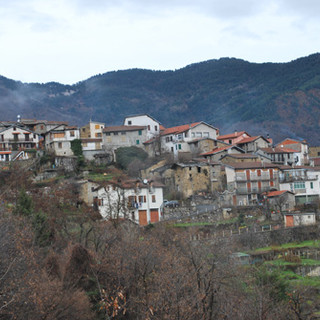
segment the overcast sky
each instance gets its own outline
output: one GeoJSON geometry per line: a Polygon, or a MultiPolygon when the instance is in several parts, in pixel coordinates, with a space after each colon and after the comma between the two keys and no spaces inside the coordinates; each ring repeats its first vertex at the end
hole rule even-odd
{"type": "Polygon", "coordinates": [[[178,69],[192,63],[223,57],[236,57],[252,62],[286,62],[320,51],[320,0],[121,0],[0,0],[0,75],[25,82],[43,82],[56,81],[66,84],[76,83],[99,73],[132,68],[140,68],[158,70],[171,70],[178,69]]]}

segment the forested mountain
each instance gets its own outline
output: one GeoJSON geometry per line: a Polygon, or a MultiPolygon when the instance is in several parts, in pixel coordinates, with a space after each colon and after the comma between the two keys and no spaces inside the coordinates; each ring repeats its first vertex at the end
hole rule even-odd
{"type": "Polygon", "coordinates": [[[245,130],[253,134],[270,134],[276,141],[288,136],[306,138],[312,145],[319,144],[318,133],[320,122],[320,54],[314,54],[288,63],[267,63],[259,64],[231,58],[224,58],[193,64],[175,71],[157,71],[134,69],[107,73],[98,75],[73,85],[64,85],[52,82],[44,84],[32,83],[27,84],[0,77],[0,102],[1,120],[14,120],[19,113],[24,118],[33,118],[53,120],[65,119],[74,124],[82,125],[90,119],[104,122],[108,125],[119,124],[126,115],[148,113],[167,126],[203,120],[222,129],[222,134],[236,130],[245,130]]]}

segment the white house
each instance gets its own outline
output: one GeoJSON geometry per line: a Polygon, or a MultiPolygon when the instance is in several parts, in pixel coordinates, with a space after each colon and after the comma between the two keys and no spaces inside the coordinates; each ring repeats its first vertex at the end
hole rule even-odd
{"type": "Polygon", "coordinates": [[[74,126],[60,126],[50,131],[45,134],[45,147],[47,151],[53,153],[57,156],[74,156],[73,152],[71,148],[71,141],[76,139],[80,139],[80,134],[78,128],[74,126]]]}
{"type": "Polygon", "coordinates": [[[194,123],[182,125],[165,129],[161,134],[161,146],[162,152],[170,152],[176,154],[180,152],[191,152],[190,146],[189,142],[193,140],[204,138],[208,138],[217,139],[217,137],[219,130],[211,125],[206,123],[202,121],[194,123]]]}
{"type": "Polygon", "coordinates": [[[235,193],[233,197],[233,205],[249,205],[258,203],[259,197],[263,192],[267,192],[271,190],[277,190],[279,186],[278,180],[279,170],[277,165],[271,163],[259,162],[237,162],[225,164],[225,168],[228,191],[235,193]]]}
{"type": "Polygon", "coordinates": [[[150,223],[155,223],[160,221],[162,217],[163,191],[163,185],[154,181],[145,180],[142,182],[138,180],[133,180],[131,181],[124,181],[117,183],[110,183],[104,186],[100,186],[95,189],[94,201],[101,215],[105,219],[112,220],[116,219],[127,218],[142,226],[148,225],[150,223]]]}
{"type": "Polygon", "coordinates": [[[315,213],[314,212],[304,213],[299,212],[295,213],[288,213],[284,215],[285,228],[286,227],[291,227],[305,225],[311,225],[316,223],[315,213]]]}
{"type": "Polygon", "coordinates": [[[309,163],[309,148],[308,143],[304,140],[301,141],[299,140],[287,138],[276,145],[276,147],[284,148],[288,148],[296,150],[298,153],[295,157],[295,161],[294,161],[296,165],[308,165],[309,163]]]}
{"type": "Polygon", "coordinates": [[[125,117],[123,125],[126,126],[141,126],[146,127],[147,133],[147,138],[145,141],[150,139],[160,134],[160,129],[161,123],[154,118],[147,114],[139,114],[141,115],[136,115],[125,117]]]}
{"type": "Polygon", "coordinates": [[[16,151],[20,150],[37,149],[39,148],[39,143],[40,139],[38,134],[30,130],[15,124],[8,127],[2,127],[0,130],[0,150],[3,151],[16,150],[16,151]]]}
{"type": "Polygon", "coordinates": [[[298,167],[282,167],[279,176],[279,184],[280,190],[289,190],[295,194],[295,198],[296,204],[312,203],[320,200],[320,169],[316,167],[296,166],[298,167]]]}

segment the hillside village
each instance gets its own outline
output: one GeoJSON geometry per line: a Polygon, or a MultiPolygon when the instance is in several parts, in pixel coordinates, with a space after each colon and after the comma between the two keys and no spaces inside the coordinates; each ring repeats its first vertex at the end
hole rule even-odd
{"type": "Polygon", "coordinates": [[[57,121],[21,119],[0,122],[0,252],[0,317],[7,319],[186,319],[318,319],[320,314],[320,249],[318,216],[320,191],[320,147],[310,147],[307,141],[288,138],[275,144],[270,136],[251,136],[250,132],[238,131],[222,135],[216,127],[203,121],[168,128],[150,115],[143,114],[125,117],[122,125],[113,126],[90,120],[88,124],[80,128],[61,120],[57,121]]]}
{"type": "Polygon", "coordinates": [[[82,127],[72,126],[63,121],[55,121],[24,119],[18,117],[16,122],[8,121],[0,121],[0,160],[2,171],[8,169],[12,162],[35,162],[47,155],[52,160],[35,173],[34,179],[38,181],[55,176],[62,170],[66,172],[76,172],[81,164],[88,163],[101,169],[102,179],[90,179],[90,170],[82,169],[83,175],[77,182],[81,190],[79,198],[88,205],[96,207],[104,219],[127,218],[142,226],[165,220],[164,211],[171,206],[180,206],[188,204],[190,209],[206,203],[209,210],[225,208],[242,208],[251,212],[253,207],[263,209],[267,218],[277,214],[284,216],[286,225],[292,226],[296,223],[315,223],[315,217],[304,218],[303,211],[312,211],[319,207],[320,193],[320,147],[309,147],[307,141],[288,138],[274,145],[271,136],[251,136],[247,131],[237,131],[227,134],[221,135],[218,128],[203,121],[167,128],[149,114],[126,116],[122,125],[110,126],[100,122],[90,120],[88,124],[82,127]],[[103,171],[119,162],[120,151],[127,152],[131,149],[131,174],[127,171],[120,175],[103,179],[103,171]],[[144,159],[138,159],[134,154],[135,150],[143,151],[144,159]]]}

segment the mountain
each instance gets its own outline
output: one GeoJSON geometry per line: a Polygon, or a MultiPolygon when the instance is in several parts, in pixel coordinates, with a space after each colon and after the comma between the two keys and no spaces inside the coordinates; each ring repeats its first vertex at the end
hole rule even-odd
{"type": "Polygon", "coordinates": [[[224,58],[197,63],[175,71],[157,71],[134,69],[106,73],[97,75],[73,85],[64,85],[54,82],[42,84],[36,83],[24,83],[0,77],[0,104],[1,120],[14,120],[19,113],[23,118],[57,120],[65,119],[73,124],[83,125],[90,119],[103,122],[109,125],[119,124],[126,115],[148,113],[167,126],[203,120],[221,129],[224,134],[236,130],[245,130],[252,134],[270,134],[276,141],[289,136],[293,138],[303,137],[313,145],[319,145],[318,131],[320,126],[320,54],[314,54],[288,63],[251,63],[240,59],[224,58]]]}

